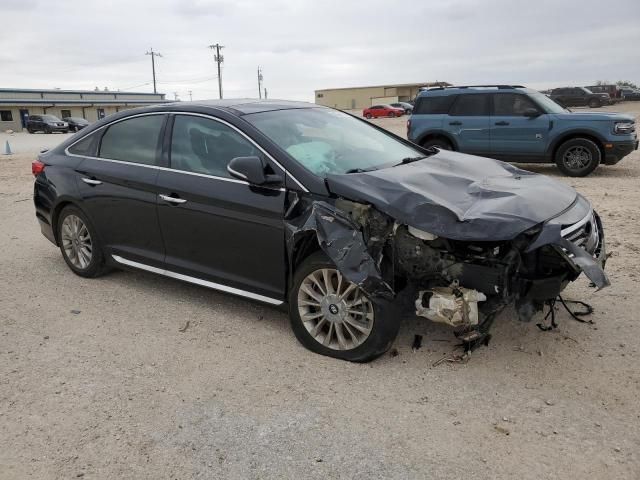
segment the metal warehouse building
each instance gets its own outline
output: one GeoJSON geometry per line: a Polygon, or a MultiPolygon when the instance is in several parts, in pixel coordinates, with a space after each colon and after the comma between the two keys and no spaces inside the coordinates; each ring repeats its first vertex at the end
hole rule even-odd
{"type": "Polygon", "coordinates": [[[91,122],[103,118],[107,115],[129,108],[167,102],[164,94],[140,93],[131,92],[107,91],[59,90],[16,89],[0,88],[0,131],[10,130],[19,131],[25,127],[28,116],[34,114],[51,114],[60,118],[67,117],[77,117],[84,118],[91,122]]]}
{"type": "Polygon", "coordinates": [[[449,86],[449,82],[425,82],[419,83],[399,84],[359,87],[329,89],[319,90],[315,91],[315,103],[321,105],[332,107],[345,110],[352,109],[360,109],[369,107],[375,104],[386,104],[401,101],[406,101],[413,100],[421,87],[449,86]]]}

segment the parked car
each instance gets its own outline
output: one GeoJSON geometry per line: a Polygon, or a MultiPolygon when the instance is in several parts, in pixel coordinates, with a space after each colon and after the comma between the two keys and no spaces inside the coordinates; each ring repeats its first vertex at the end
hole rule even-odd
{"type": "Polygon", "coordinates": [[[405,114],[409,115],[413,111],[413,107],[414,106],[409,103],[405,102],[399,102],[395,103],[392,103],[389,105],[395,108],[400,108],[404,110],[405,114]]]}
{"type": "Polygon", "coordinates": [[[67,122],[69,126],[69,130],[76,132],[84,128],[89,125],[89,122],[85,119],[77,117],[66,117],[62,120],[67,122]]]}
{"type": "Polygon", "coordinates": [[[33,161],[35,210],[43,235],[60,248],[64,261],[75,274],[89,278],[104,274],[109,267],[142,270],[288,309],[293,331],[301,343],[314,352],[352,361],[369,361],[391,348],[403,315],[411,313],[451,325],[468,348],[482,344],[498,311],[514,303],[521,320],[529,320],[583,272],[599,289],[609,284],[603,269],[606,257],[602,223],[587,200],[565,183],[490,159],[417,146],[389,132],[340,111],[302,102],[242,100],[224,100],[155,106],[117,113],[93,124],[33,161]]]}
{"type": "Polygon", "coordinates": [[[583,87],[564,87],[562,88],[556,88],[551,90],[550,97],[557,102],[566,107],[579,106],[587,106],[592,108],[596,108],[610,104],[610,96],[606,93],[594,93],[583,87]]]}
{"type": "Polygon", "coordinates": [[[623,99],[622,93],[620,88],[616,85],[610,84],[612,85],[604,85],[586,86],[585,88],[589,90],[594,93],[598,94],[605,93],[609,95],[609,104],[614,104],[619,101],[623,99]]]}
{"type": "Polygon", "coordinates": [[[363,116],[368,119],[374,118],[385,117],[398,117],[403,116],[405,112],[403,108],[399,108],[393,107],[389,105],[375,105],[370,107],[363,110],[363,116]]]}
{"type": "Polygon", "coordinates": [[[640,100],[640,90],[629,88],[624,88],[624,86],[621,90],[624,100],[635,101],[640,100]]]}
{"type": "Polygon", "coordinates": [[[66,134],[69,130],[69,125],[55,116],[46,114],[47,115],[30,115],[26,122],[26,128],[29,133],[33,133],[37,131],[41,131],[45,133],[61,132],[66,134]]]}
{"type": "Polygon", "coordinates": [[[616,113],[570,112],[542,93],[524,87],[502,85],[494,86],[440,88],[421,92],[408,125],[408,139],[426,148],[434,146],[439,148],[486,156],[511,162],[528,162],[555,163],[564,174],[571,176],[586,176],[600,164],[613,165],[638,148],[638,140],[633,117],[616,113]]]}

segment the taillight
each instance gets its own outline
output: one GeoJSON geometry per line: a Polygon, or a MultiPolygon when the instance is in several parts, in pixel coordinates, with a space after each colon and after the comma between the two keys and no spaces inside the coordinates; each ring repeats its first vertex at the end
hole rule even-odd
{"type": "Polygon", "coordinates": [[[32,173],[35,177],[42,173],[45,169],[46,165],[42,162],[38,160],[32,162],[32,173]]]}

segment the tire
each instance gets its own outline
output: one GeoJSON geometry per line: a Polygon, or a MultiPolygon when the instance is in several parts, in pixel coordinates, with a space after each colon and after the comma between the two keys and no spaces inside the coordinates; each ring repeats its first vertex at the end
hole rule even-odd
{"type": "Polygon", "coordinates": [[[372,115],[368,113],[368,114],[365,115],[366,120],[367,119],[371,119],[372,117],[372,115]]]}
{"type": "Polygon", "coordinates": [[[396,113],[392,112],[391,112],[386,116],[389,118],[393,118],[397,116],[396,113]]]}
{"type": "Polygon", "coordinates": [[[436,147],[442,150],[450,150],[450,151],[454,150],[451,143],[445,139],[441,138],[433,138],[429,139],[422,143],[422,147],[425,148],[436,147]]]}
{"type": "Polygon", "coordinates": [[[596,99],[593,99],[589,101],[588,106],[591,108],[598,108],[602,106],[600,101],[596,99]]]}
{"type": "Polygon", "coordinates": [[[557,150],[555,156],[555,163],[563,174],[573,177],[583,177],[589,175],[600,164],[602,155],[598,145],[591,140],[586,138],[577,137],[565,141],[557,150]]]}
{"type": "Polygon", "coordinates": [[[299,342],[308,349],[319,354],[354,362],[368,362],[380,356],[390,348],[397,335],[400,325],[400,317],[390,302],[369,298],[356,287],[339,274],[335,266],[322,251],[313,254],[304,260],[295,273],[291,290],[289,295],[290,319],[292,329],[299,342]],[[326,294],[323,272],[327,272],[327,277],[334,290],[347,295],[342,298],[333,292],[326,294]],[[301,315],[307,314],[310,318],[303,322],[301,315]],[[347,303],[351,303],[351,309],[347,308],[347,303]],[[349,312],[358,311],[354,315],[349,312]],[[318,277],[311,279],[314,274],[318,277]],[[313,295],[308,295],[309,290],[313,295]]]}
{"type": "Polygon", "coordinates": [[[46,134],[51,134],[52,132],[50,128],[51,127],[45,126],[43,132],[46,134]]]}
{"type": "Polygon", "coordinates": [[[84,213],[76,207],[71,205],[63,208],[58,218],[57,225],[57,237],[60,250],[65,261],[71,270],[79,276],[87,278],[94,278],[102,275],[105,271],[104,255],[95,229],[84,213]],[[74,220],[79,220],[85,229],[81,228],[74,220]],[[88,249],[89,253],[88,262],[86,257],[88,249]],[[83,250],[79,255],[78,250],[83,250]]]}
{"type": "Polygon", "coordinates": [[[27,131],[29,134],[33,134],[34,132],[32,129],[28,128],[27,127],[27,131]]]}

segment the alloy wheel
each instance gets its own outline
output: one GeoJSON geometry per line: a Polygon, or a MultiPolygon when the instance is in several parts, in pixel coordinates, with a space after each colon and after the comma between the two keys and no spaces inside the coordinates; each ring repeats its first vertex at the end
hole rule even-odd
{"type": "Polygon", "coordinates": [[[64,220],[61,229],[61,236],[62,246],[66,256],[73,266],[83,270],[87,268],[91,262],[92,256],[92,240],[88,229],[84,222],[76,215],[70,214],[64,220]]]}
{"type": "Polygon", "coordinates": [[[589,149],[583,146],[577,145],[567,149],[563,156],[563,161],[566,167],[571,170],[579,170],[583,169],[587,167],[591,164],[593,158],[592,154],[589,149]]]}
{"type": "Polygon", "coordinates": [[[371,333],[374,321],[374,310],[372,304],[359,287],[345,279],[337,269],[324,268],[313,271],[305,277],[299,288],[297,302],[300,317],[306,330],[317,342],[326,347],[335,350],[351,350],[364,343],[371,333]]]}

